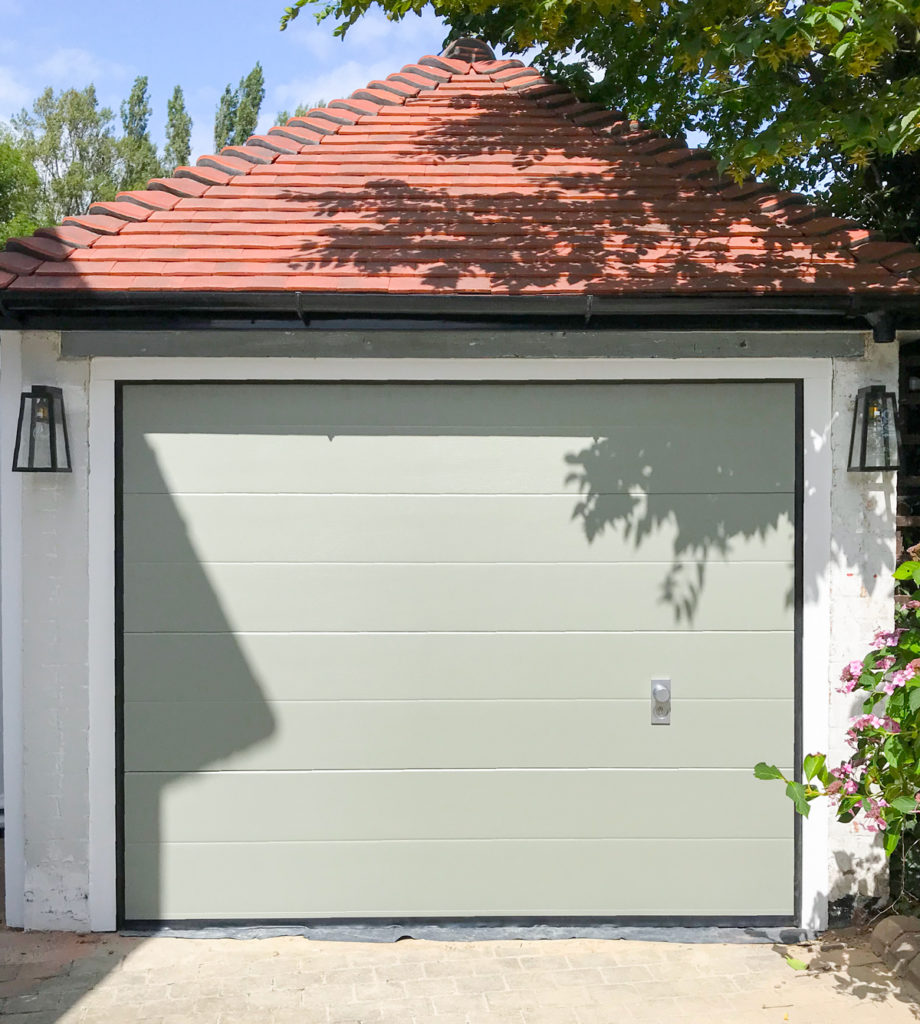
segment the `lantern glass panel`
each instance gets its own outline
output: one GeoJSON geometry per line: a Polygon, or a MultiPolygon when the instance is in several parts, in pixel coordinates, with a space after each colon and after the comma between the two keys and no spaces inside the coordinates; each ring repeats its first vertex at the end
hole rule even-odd
{"type": "Polygon", "coordinates": [[[13,467],[14,471],[29,472],[71,472],[69,445],[61,389],[36,385],[32,391],[22,394],[13,467]]]}
{"type": "Polygon", "coordinates": [[[893,470],[898,468],[899,454],[896,399],[893,393],[887,392],[883,386],[871,386],[858,390],[850,448],[849,469],[853,471],[874,471],[893,470]]]}

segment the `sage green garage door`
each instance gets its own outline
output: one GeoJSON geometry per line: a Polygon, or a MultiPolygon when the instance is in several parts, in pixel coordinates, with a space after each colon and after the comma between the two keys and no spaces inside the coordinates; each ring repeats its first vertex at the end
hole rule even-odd
{"type": "Polygon", "coordinates": [[[630,383],[626,384],[364,384],[126,385],[123,390],[123,619],[124,912],[126,920],[279,919],[350,917],[580,916],[792,917],[794,883],[793,815],[781,789],[752,779],[755,760],[791,765],[794,733],[794,622],[795,388],[785,383],[630,383]],[[672,680],[671,725],[652,725],[650,686],[660,676],[672,680]]]}

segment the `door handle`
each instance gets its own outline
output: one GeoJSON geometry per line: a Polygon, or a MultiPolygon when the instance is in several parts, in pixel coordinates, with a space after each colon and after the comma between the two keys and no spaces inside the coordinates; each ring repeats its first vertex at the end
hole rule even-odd
{"type": "Polygon", "coordinates": [[[651,683],[651,725],[670,725],[671,705],[671,678],[652,678],[651,683]]]}

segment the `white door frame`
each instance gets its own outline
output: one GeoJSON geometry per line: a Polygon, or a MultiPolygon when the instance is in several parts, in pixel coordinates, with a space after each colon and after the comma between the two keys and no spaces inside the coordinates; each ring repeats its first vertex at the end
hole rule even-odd
{"type": "MultiPolygon", "coordinates": [[[[827,581],[831,539],[830,494],[832,465],[830,448],[832,363],[830,359],[356,359],[126,357],[91,360],[89,396],[89,678],[90,922],[96,932],[116,928],[115,587],[115,382],[228,381],[573,381],[802,380],[804,418],[803,577],[816,583],[802,595],[802,739],[804,752],[828,749],[829,607],[827,581]]],[[[802,912],[799,927],[820,931],[827,926],[828,864],[827,811],[822,801],[812,805],[810,817],[802,821],[800,878],[802,912]]],[[[13,735],[21,734],[21,697],[4,693],[4,712],[13,735]]],[[[9,792],[18,767],[12,764],[14,750],[7,750],[9,801],[18,800],[17,815],[22,813],[21,800],[9,792]]],[[[7,836],[22,841],[22,823],[8,821],[7,836]]],[[[4,669],[9,645],[4,637],[4,669]]],[[[8,609],[4,608],[4,628],[9,622],[8,609]]]]}

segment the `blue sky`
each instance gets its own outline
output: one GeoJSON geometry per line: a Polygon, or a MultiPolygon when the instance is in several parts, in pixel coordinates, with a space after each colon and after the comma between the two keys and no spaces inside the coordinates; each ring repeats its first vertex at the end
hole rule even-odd
{"type": "Polygon", "coordinates": [[[266,72],[266,95],[260,129],[272,126],[277,112],[301,102],[338,98],[429,53],[438,52],[446,31],[434,16],[410,17],[396,25],[374,12],[353,28],[344,42],[332,36],[332,23],[318,24],[307,10],[282,34],[277,27],[286,0],[158,0],[154,3],[108,2],[101,0],[47,0],[41,6],[27,0],[0,0],[0,122],[28,104],[48,85],[58,89],[95,84],[101,102],[116,112],[138,74],[148,75],[153,109],[152,129],[156,142],[161,143],[167,100],[176,84],[182,85],[193,121],[193,157],[212,150],[213,114],[226,83],[236,84],[258,59],[266,72]]]}

